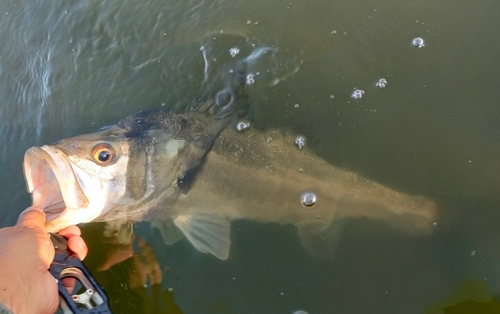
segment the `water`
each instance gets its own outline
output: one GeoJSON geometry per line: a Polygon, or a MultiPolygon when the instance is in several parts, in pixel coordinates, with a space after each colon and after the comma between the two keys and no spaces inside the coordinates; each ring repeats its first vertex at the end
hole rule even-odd
{"type": "Polygon", "coordinates": [[[500,4],[459,1],[327,1],[313,2],[277,1],[80,1],[5,1],[0,2],[0,113],[2,226],[10,225],[31,200],[25,191],[21,162],[26,148],[97,129],[138,110],[183,108],[208,90],[217,90],[232,71],[242,69],[255,80],[249,88],[251,124],[260,127],[298,128],[308,138],[307,146],[332,163],[404,192],[434,196],[444,207],[431,238],[412,238],[372,221],[351,221],[340,238],[335,259],[327,262],[310,256],[301,246],[294,227],[239,221],[233,224],[231,256],[226,262],[198,252],[185,240],[167,247],[147,225],[138,224],[133,231],[151,247],[126,246],[118,247],[92,238],[92,232],[85,232],[91,251],[102,257],[121,250],[138,252],[142,264],[129,259],[102,272],[97,257],[89,257],[87,263],[107,290],[117,312],[152,312],[155,307],[186,313],[292,313],[300,308],[308,313],[422,313],[446,303],[492,298],[500,291],[499,247],[500,121],[498,78],[499,67],[497,30],[500,23],[500,4]],[[131,273],[150,272],[147,289],[131,273]],[[418,37],[425,39],[425,48],[416,50],[411,41],[418,37]],[[353,86],[366,92],[360,100],[351,99],[353,86]],[[391,83],[382,89],[374,86],[381,76],[391,83]],[[455,291],[484,291],[481,297],[455,291]],[[232,48],[240,49],[233,57],[232,48]]]}

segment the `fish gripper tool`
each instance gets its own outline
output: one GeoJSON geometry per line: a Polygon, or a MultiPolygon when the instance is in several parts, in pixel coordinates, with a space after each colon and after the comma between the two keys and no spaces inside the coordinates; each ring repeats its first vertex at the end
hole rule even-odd
{"type": "Polygon", "coordinates": [[[67,239],[57,234],[49,233],[50,238],[55,248],[55,256],[53,261],[50,266],[49,271],[56,280],[60,297],[60,308],[64,314],[101,314],[112,313],[110,310],[107,297],[103,291],[80,260],[67,246],[67,239]],[[63,278],[71,278],[75,279],[75,288],[78,288],[78,291],[69,293],[63,282],[63,278]]]}

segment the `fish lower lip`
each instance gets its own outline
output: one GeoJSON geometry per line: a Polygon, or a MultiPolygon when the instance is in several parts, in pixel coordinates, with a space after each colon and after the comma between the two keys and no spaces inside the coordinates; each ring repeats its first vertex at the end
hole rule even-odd
{"type": "Polygon", "coordinates": [[[65,206],[61,208],[57,208],[57,210],[51,210],[47,211],[47,209],[44,209],[44,211],[46,215],[46,221],[51,221],[65,214],[67,209],[65,206]]]}
{"type": "Polygon", "coordinates": [[[64,201],[60,201],[62,202],[55,203],[48,206],[44,208],[44,211],[47,213],[55,213],[59,212],[66,207],[64,201]]]}
{"type": "Polygon", "coordinates": [[[63,200],[60,202],[56,203],[48,206],[44,208],[43,209],[46,215],[46,221],[50,221],[64,214],[66,210],[66,206],[63,200]]]}
{"type": "Polygon", "coordinates": [[[26,152],[24,163],[25,177],[28,189],[28,190],[32,195],[34,205],[42,208],[46,214],[46,219],[49,221],[55,219],[63,214],[66,210],[66,205],[64,201],[61,189],[52,165],[50,165],[51,157],[40,148],[32,148],[26,152]]]}

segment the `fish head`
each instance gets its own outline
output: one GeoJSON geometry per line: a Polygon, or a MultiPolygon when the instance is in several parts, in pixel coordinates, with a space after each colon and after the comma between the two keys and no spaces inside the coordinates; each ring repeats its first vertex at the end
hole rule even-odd
{"type": "Polygon", "coordinates": [[[62,140],[52,145],[46,145],[39,147],[33,147],[27,150],[24,157],[24,173],[28,191],[32,196],[34,206],[42,207],[46,213],[47,220],[46,225],[48,232],[56,232],[68,226],[93,221],[118,205],[127,203],[126,173],[129,163],[131,141],[123,135],[122,130],[116,126],[90,134],[82,135],[62,140]]]}
{"type": "Polygon", "coordinates": [[[107,222],[117,220],[139,221],[151,212],[160,213],[155,209],[164,208],[167,216],[173,204],[180,197],[188,192],[202,163],[214,140],[225,125],[223,116],[212,119],[212,115],[202,112],[193,111],[186,113],[141,112],[124,118],[116,124],[93,133],[77,136],[59,141],[54,144],[31,148],[26,151],[24,159],[24,172],[28,192],[32,194],[33,205],[43,208],[47,218],[46,227],[49,232],[56,232],[68,226],[93,221],[107,222]]]}

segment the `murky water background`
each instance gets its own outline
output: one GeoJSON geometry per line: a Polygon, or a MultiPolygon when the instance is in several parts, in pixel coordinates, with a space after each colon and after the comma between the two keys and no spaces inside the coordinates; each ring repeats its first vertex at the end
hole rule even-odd
{"type": "Polygon", "coordinates": [[[221,85],[231,70],[240,69],[256,75],[249,89],[252,122],[260,127],[299,128],[307,138],[307,145],[334,165],[341,166],[400,191],[436,197],[445,209],[431,238],[414,239],[371,221],[353,221],[342,235],[335,260],[325,261],[309,256],[300,244],[294,226],[266,225],[243,221],[233,223],[231,257],[226,262],[198,252],[185,240],[168,248],[147,225],[136,225],[136,239],[143,238],[153,250],[162,271],[161,289],[139,291],[127,288],[130,267],[121,264],[96,276],[109,293],[117,312],[153,312],[153,307],[173,311],[176,303],[183,313],[291,313],[300,309],[312,313],[421,313],[441,306],[456,291],[448,307],[467,299],[486,302],[500,291],[500,196],[500,156],[499,56],[500,2],[443,1],[151,1],[15,1],[0,1],[0,171],[1,226],[13,224],[18,214],[31,202],[24,185],[21,163],[26,148],[97,129],[139,110],[182,108],[198,96],[221,85]],[[424,39],[425,48],[411,46],[415,36],[424,39]],[[355,88],[366,91],[359,100],[350,97],[355,88]],[[381,77],[388,81],[385,89],[374,86],[381,77]],[[233,58],[229,50],[236,47],[241,50],[233,58]]]}

